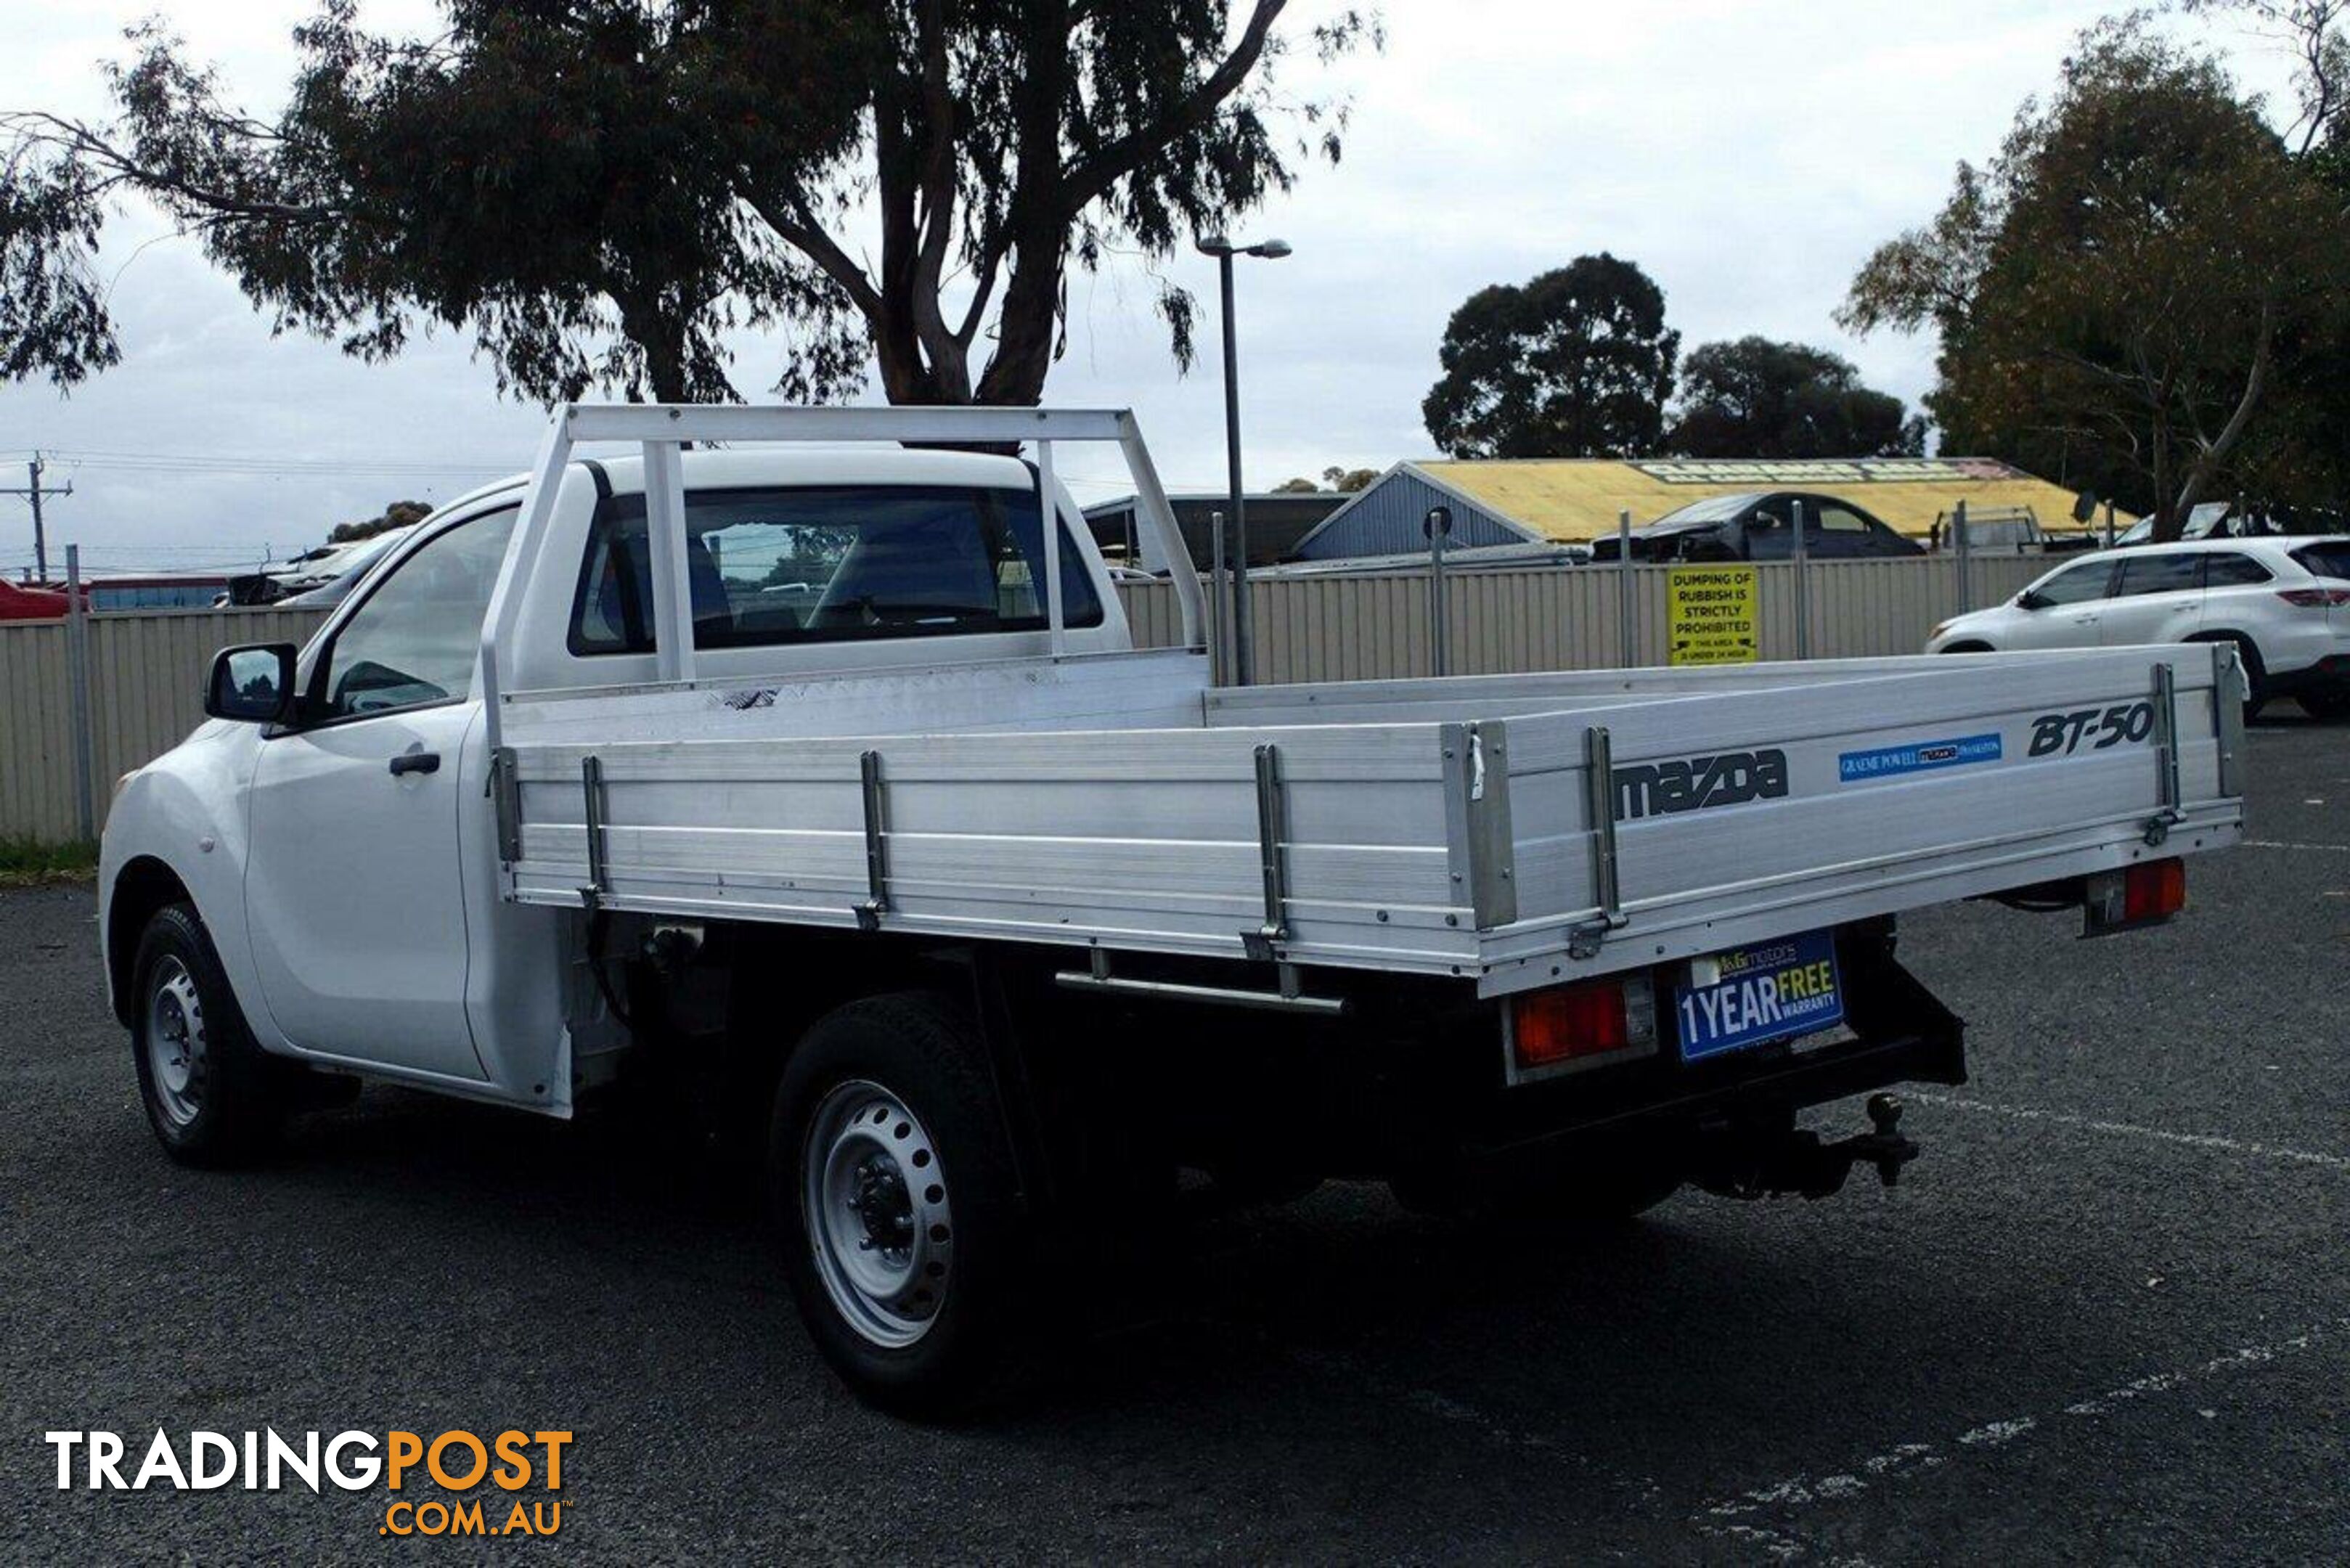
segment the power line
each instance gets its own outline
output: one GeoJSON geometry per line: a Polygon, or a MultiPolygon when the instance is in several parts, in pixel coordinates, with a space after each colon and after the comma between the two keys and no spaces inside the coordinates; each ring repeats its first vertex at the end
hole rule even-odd
{"type": "MultiPolygon", "coordinates": [[[[265,546],[240,542],[227,542],[210,545],[111,543],[85,544],[80,546],[84,553],[196,554],[215,556],[256,550],[265,546]]],[[[27,549],[20,547],[12,550],[0,548],[0,554],[29,554],[27,549]]]]}
{"type": "Polygon", "coordinates": [[[412,467],[391,464],[359,463],[299,466],[252,462],[151,462],[78,457],[74,461],[75,471],[191,477],[246,477],[330,480],[365,478],[428,482],[452,480],[480,482],[516,472],[511,468],[422,466],[412,467]]]}
{"type": "Polygon", "coordinates": [[[347,459],[286,456],[282,454],[191,453],[78,448],[68,451],[52,451],[49,456],[72,462],[77,470],[85,468],[126,472],[152,472],[185,475],[438,479],[501,477],[516,471],[513,462],[439,462],[390,459],[347,459]]]}
{"type": "MultiPolygon", "coordinates": [[[[38,576],[45,582],[47,576],[43,505],[44,491],[42,481],[46,466],[42,454],[36,449],[26,462],[28,485],[25,487],[0,489],[0,493],[26,495],[29,499],[33,522],[34,551],[38,576]]],[[[52,488],[47,493],[69,497],[73,493],[73,485],[69,480],[62,490],[52,488]]]]}

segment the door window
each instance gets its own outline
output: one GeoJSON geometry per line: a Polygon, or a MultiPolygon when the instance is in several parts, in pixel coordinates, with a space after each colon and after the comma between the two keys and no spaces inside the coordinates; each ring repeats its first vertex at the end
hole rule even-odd
{"type": "Polygon", "coordinates": [[[2042,582],[2032,591],[2041,602],[2050,605],[2066,605],[2090,602],[2105,598],[2114,570],[2113,562],[2093,561],[2071,566],[2042,582]]]}
{"type": "Polygon", "coordinates": [[[2205,556],[2205,585],[2212,588],[2260,585],[2272,580],[2272,575],[2257,561],[2234,552],[2215,552],[2205,556]]]}
{"type": "Polygon", "coordinates": [[[2350,579],[2350,543],[2329,542],[2307,546],[2293,552],[2293,557],[2315,576],[2350,579]]]}
{"type": "MultiPolygon", "coordinates": [[[[1035,491],[932,486],[868,486],[687,493],[687,557],[696,646],[702,649],[1043,629],[1045,623],[1040,511],[1035,491]]],[[[568,646],[575,654],[641,653],[654,649],[654,600],[642,495],[615,496],[598,510],[574,609],[568,646]]],[[[1104,617],[1089,572],[1065,528],[1058,533],[1066,625],[1098,627],[1104,617]]]]}
{"type": "Polygon", "coordinates": [[[2163,593],[2198,590],[2201,586],[2204,556],[2192,552],[2158,555],[2133,555],[2124,564],[2116,597],[2125,598],[2163,593]]]}
{"type": "Polygon", "coordinates": [[[1856,510],[1830,499],[1806,504],[1806,549],[1827,558],[1866,556],[1879,550],[1889,534],[1856,510]]]}
{"type": "Polygon", "coordinates": [[[519,508],[508,506],[460,524],[432,539],[400,563],[367,597],[336,634],[315,671],[310,687],[311,717],[325,720],[362,717],[467,699],[472,693],[484,615],[519,508]]]}

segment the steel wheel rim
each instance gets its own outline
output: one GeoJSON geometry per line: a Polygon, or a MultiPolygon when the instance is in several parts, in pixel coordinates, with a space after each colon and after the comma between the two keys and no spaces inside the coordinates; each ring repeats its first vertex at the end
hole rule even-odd
{"type": "Polygon", "coordinates": [[[933,1327],[951,1281],[953,1235],[946,1176],[928,1130],[898,1095],[871,1081],[854,1078],[828,1090],[810,1121],[801,1157],[801,1211],[816,1270],[835,1308],[859,1336],[882,1348],[903,1349],[920,1341],[933,1327]]]}
{"type": "Polygon", "coordinates": [[[164,1116],[175,1127],[184,1127],[192,1123],[201,1110],[209,1062],[208,1040],[201,996],[185,964],[176,957],[165,957],[159,962],[151,980],[144,1043],[155,1101],[164,1116]]]}

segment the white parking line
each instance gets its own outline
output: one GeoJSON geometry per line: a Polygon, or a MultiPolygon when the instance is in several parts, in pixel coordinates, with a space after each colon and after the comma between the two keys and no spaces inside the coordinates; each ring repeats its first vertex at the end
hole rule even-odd
{"type": "Polygon", "coordinates": [[[1796,1516],[1821,1504],[1846,1501],[1894,1480],[1941,1468],[1961,1449],[1979,1451],[2021,1442],[2062,1423],[2060,1418],[2095,1419],[2123,1405],[2168,1393],[2197,1382],[2269,1365],[2314,1346],[2320,1339],[2350,1327],[2350,1316],[2324,1321],[2289,1338],[2240,1348],[2191,1366],[2152,1374],[2068,1405],[2045,1418],[2028,1415],[1978,1426],[1947,1444],[1917,1442],[1899,1445],[1834,1474],[1794,1476],[1701,1507],[1691,1521],[1705,1534],[1761,1552],[1775,1562],[1791,1562],[1811,1551],[1796,1516]]]}
{"type": "MultiPolygon", "coordinates": [[[[1472,1428],[1488,1440],[1507,1447],[1553,1450],[1560,1446],[1548,1437],[1511,1428],[1479,1409],[1455,1398],[1427,1388],[1400,1384],[1384,1376],[1357,1358],[1336,1351],[1293,1346],[1284,1351],[1289,1360],[1318,1375],[1347,1385],[1369,1397],[1404,1406],[1428,1417],[1472,1428]]],[[[1579,1462],[1589,1463],[1583,1456],[1576,1456],[1579,1462]]]]}
{"type": "Polygon", "coordinates": [[[2341,853],[2350,853],[2350,844],[2251,840],[2243,840],[2239,844],[2241,847],[2300,851],[2319,851],[2341,853]]]}
{"type": "Polygon", "coordinates": [[[1995,1115],[2021,1121],[2036,1122],[2240,1156],[2282,1159],[2350,1173],[2350,1157],[2240,1140],[2216,1135],[2170,1131],[2030,1107],[2002,1105],[1936,1093],[1904,1090],[1902,1097],[1914,1103],[1945,1108],[1995,1115]]]}

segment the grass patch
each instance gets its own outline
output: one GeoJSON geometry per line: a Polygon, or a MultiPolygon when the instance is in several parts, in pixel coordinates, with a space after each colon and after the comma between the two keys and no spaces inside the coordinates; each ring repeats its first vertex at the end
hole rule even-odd
{"type": "Polygon", "coordinates": [[[0,888],[16,888],[88,880],[95,876],[99,846],[94,842],[51,843],[23,836],[0,836],[0,888]]]}

